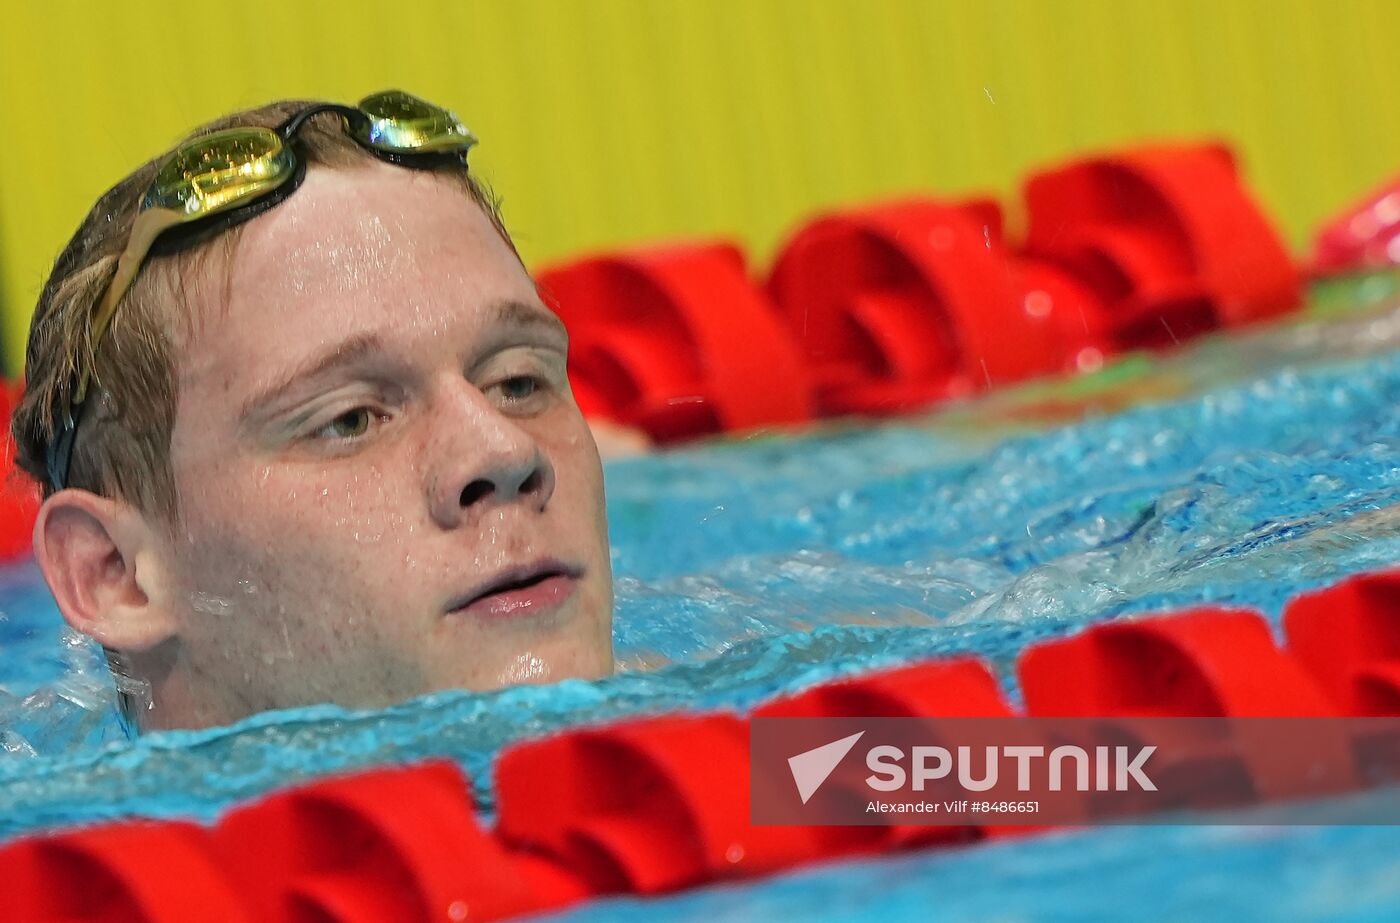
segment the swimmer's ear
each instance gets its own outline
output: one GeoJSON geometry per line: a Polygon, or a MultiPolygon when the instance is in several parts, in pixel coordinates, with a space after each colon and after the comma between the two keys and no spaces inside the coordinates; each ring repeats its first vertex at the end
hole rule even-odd
{"type": "Polygon", "coordinates": [[[163,534],[129,504],[81,490],[65,489],[46,499],[39,512],[34,531],[35,558],[67,623],[77,631],[116,651],[134,652],[146,651],[175,635],[176,625],[166,581],[163,534]]]}

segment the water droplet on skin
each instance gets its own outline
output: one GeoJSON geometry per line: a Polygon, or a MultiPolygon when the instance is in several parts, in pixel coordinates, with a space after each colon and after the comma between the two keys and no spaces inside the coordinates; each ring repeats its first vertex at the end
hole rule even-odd
{"type": "Polygon", "coordinates": [[[232,600],[207,593],[197,591],[191,595],[190,604],[195,611],[216,616],[226,616],[234,611],[232,600]]]}
{"type": "Polygon", "coordinates": [[[516,657],[515,661],[506,667],[499,675],[498,682],[501,686],[521,684],[532,679],[546,676],[551,671],[548,662],[542,658],[530,652],[524,652],[516,657]]]}

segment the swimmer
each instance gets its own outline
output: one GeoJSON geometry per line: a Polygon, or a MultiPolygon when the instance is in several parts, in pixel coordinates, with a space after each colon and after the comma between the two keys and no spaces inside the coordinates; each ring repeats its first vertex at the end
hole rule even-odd
{"type": "Polygon", "coordinates": [[[37,304],[28,345],[25,395],[12,420],[21,466],[45,486],[34,534],[35,558],[67,623],[105,648],[130,719],[144,729],[197,728],[226,724],[261,711],[322,703],[372,709],[443,689],[480,690],[610,674],[613,594],[599,453],[566,379],[567,334],[524,268],[491,198],[465,165],[474,138],[449,111],[392,91],[350,107],[286,101],[222,118],[137,170],[99,199],[59,258],[37,304]]]}

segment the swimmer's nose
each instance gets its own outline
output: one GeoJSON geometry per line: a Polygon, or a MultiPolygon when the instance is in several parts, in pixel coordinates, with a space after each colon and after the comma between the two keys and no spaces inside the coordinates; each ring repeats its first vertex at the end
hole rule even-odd
{"type": "Polygon", "coordinates": [[[543,511],[554,490],[555,478],[553,467],[532,436],[495,408],[478,408],[469,421],[455,422],[452,428],[461,430],[442,440],[439,450],[443,453],[432,490],[433,519],[443,528],[454,528],[483,511],[502,505],[518,503],[543,511]]]}

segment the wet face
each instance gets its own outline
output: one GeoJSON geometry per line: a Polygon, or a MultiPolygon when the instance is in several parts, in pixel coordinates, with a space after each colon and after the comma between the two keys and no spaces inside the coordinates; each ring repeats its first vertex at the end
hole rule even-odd
{"type": "Polygon", "coordinates": [[[445,688],[489,689],[511,684],[605,675],[611,671],[611,582],[600,462],[593,440],[567,388],[564,332],[482,210],[442,177],[374,163],[354,170],[312,170],[297,193],[247,226],[232,258],[229,284],[203,286],[221,297],[195,301],[189,333],[177,344],[179,397],[171,454],[181,513],[171,550],[174,597],[180,601],[177,659],[205,702],[185,723],[226,721],[259,710],[321,702],[376,707],[445,688]]]}

